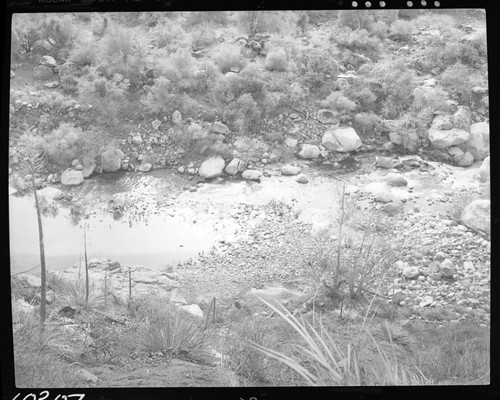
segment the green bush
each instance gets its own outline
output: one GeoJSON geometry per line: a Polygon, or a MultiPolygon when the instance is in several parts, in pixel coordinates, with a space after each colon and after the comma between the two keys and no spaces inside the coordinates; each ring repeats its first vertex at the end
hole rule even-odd
{"type": "Polygon", "coordinates": [[[277,48],[275,48],[268,52],[265,61],[265,68],[270,71],[286,71],[288,63],[287,62],[287,58],[285,50],[277,48]]]}
{"type": "Polygon", "coordinates": [[[302,82],[312,90],[318,92],[330,91],[333,86],[339,72],[339,66],[336,60],[331,56],[331,52],[327,50],[317,49],[308,49],[302,51],[299,55],[296,63],[300,73],[302,82]]]}
{"type": "Polygon", "coordinates": [[[369,27],[369,32],[375,36],[379,37],[381,39],[385,39],[388,35],[389,28],[388,28],[387,24],[383,21],[378,21],[374,23],[369,27]]]}
{"type": "Polygon", "coordinates": [[[214,49],[211,57],[215,64],[219,67],[220,71],[224,74],[233,70],[239,71],[246,65],[246,61],[242,55],[239,46],[235,44],[228,43],[224,43],[214,49]]]}
{"type": "Polygon", "coordinates": [[[194,51],[199,51],[205,49],[218,42],[214,32],[210,27],[205,26],[200,29],[194,30],[191,34],[191,45],[194,51]]]}
{"type": "Polygon", "coordinates": [[[73,45],[77,32],[74,25],[73,16],[70,14],[59,15],[53,13],[50,17],[46,17],[41,24],[41,35],[52,48],[49,54],[59,59],[66,59],[73,45]]]}
{"type": "Polygon", "coordinates": [[[98,133],[93,131],[84,131],[70,123],[61,123],[58,128],[43,136],[42,145],[47,153],[49,162],[58,165],[66,165],[76,158],[82,159],[85,156],[92,156],[96,153],[99,144],[98,137],[98,133]]]}
{"type": "Polygon", "coordinates": [[[34,48],[37,41],[41,38],[40,33],[40,27],[36,16],[28,14],[14,14],[12,20],[12,43],[11,52],[15,53],[22,50],[26,53],[30,53],[34,48]]]}
{"type": "Polygon", "coordinates": [[[76,127],[72,124],[68,123],[61,123],[58,128],[47,135],[43,136],[43,144],[48,156],[50,162],[57,164],[66,164],[76,158],[79,144],[83,139],[83,133],[82,129],[76,127]]]}
{"type": "Polygon", "coordinates": [[[337,24],[340,26],[346,26],[354,30],[365,29],[369,27],[373,23],[374,19],[373,12],[366,10],[340,10],[338,13],[338,19],[337,24]]]}
{"type": "Polygon", "coordinates": [[[68,61],[75,64],[78,68],[82,68],[86,66],[90,66],[94,63],[97,58],[98,54],[97,42],[93,39],[92,39],[79,43],[71,50],[68,61]]]}
{"type": "Polygon", "coordinates": [[[276,32],[280,30],[283,19],[279,12],[271,11],[237,11],[235,14],[237,23],[242,32],[248,37],[251,37],[258,33],[271,32],[276,32]]]}
{"type": "Polygon", "coordinates": [[[337,111],[339,113],[350,113],[356,109],[356,104],[343,95],[341,92],[336,91],[331,93],[328,97],[320,102],[321,107],[326,108],[337,111]]]}
{"type": "Polygon", "coordinates": [[[406,42],[410,41],[415,30],[415,28],[411,22],[398,20],[391,25],[389,32],[389,38],[393,40],[398,41],[406,42]]]}
{"type": "Polygon", "coordinates": [[[341,48],[345,48],[350,50],[354,52],[358,52],[362,53],[371,59],[377,60],[382,50],[381,46],[376,38],[370,36],[369,32],[364,29],[358,31],[342,32],[336,40],[338,44],[341,48]]]}
{"type": "Polygon", "coordinates": [[[197,104],[195,100],[191,99],[186,93],[179,94],[171,81],[164,77],[161,76],[155,80],[153,86],[149,88],[147,93],[141,97],[141,102],[145,107],[146,111],[151,114],[156,115],[163,113],[170,115],[175,111],[178,110],[184,115],[189,115],[194,116],[193,113],[195,112],[197,104]]]}
{"type": "Polygon", "coordinates": [[[344,95],[359,105],[361,111],[369,111],[374,109],[375,101],[377,100],[377,96],[372,92],[370,88],[370,84],[361,79],[356,81],[348,87],[343,90],[344,95]]]}
{"type": "Polygon", "coordinates": [[[235,101],[226,107],[223,112],[223,120],[227,123],[235,130],[239,132],[249,131],[253,131],[258,129],[260,125],[261,112],[256,102],[250,93],[244,93],[235,101]]]}
{"type": "Polygon", "coordinates": [[[486,84],[486,80],[476,73],[472,71],[466,66],[459,62],[458,62],[446,69],[441,76],[441,85],[450,93],[452,97],[456,99],[463,105],[471,105],[473,101],[474,96],[472,89],[475,85],[483,86],[486,84]]]}
{"type": "Polygon", "coordinates": [[[160,24],[151,31],[151,34],[156,45],[158,49],[163,49],[167,50],[167,54],[171,52],[174,52],[178,49],[189,45],[189,36],[179,24],[174,21],[170,20],[160,24]]]}
{"type": "Polygon", "coordinates": [[[380,118],[376,115],[372,113],[359,113],[354,116],[354,123],[353,127],[357,130],[362,130],[363,134],[370,133],[374,132],[378,126],[380,122],[380,118]]]}
{"type": "Polygon", "coordinates": [[[395,62],[391,61],[382,61],[375,64],[363,66],[359,74],[365,75],[370,82],[370,90],[376,95],[377,99],[376,107],[374,111],[385,118],[395,119],[411,105],[411,95],[416,86],[415,73],[407,68],[403,60],[399,60],[395,62]]]}

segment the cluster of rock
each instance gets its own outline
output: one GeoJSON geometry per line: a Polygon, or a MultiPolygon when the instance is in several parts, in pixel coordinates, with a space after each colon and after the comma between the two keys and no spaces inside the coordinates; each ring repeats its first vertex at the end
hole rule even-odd
{"type": "MultiPolygon", "coordinates": [[[[58,65],[56,61],[53,57],[46,55],[41,57],[38,66],[34,67],[34,71],[33,69],[35,79],[42,81],[46,81],[54,78],[54,76],[58,74],[58,65]]],[[[45,87],[50,89],[59,87],[59,80],[55,80],[50,82],[45,83],[45,87]]]]}
{"type": "Polygon", "coordinates": [[[436,115],[429,130],[428,135],[429,140],[433,148],[441,150],[446,150],[451,157],[455,165],[463,167],[468,167],[475,161],[480,161],[486,158],[489,153],[489,124],[486,122],[482,122],[471,124],[470,110],[465,107],[458,107],[458,110],[452,115],[447,114],[443,115],[436,115]]]}
{"type": "MultiPolygon", "coordinates": [[[[147,295],[153,295],[186,311],[198,317],[203,318],[203,312],[197,304],[189,304],[183,296],[176,290],[180,287],[179,276],[175,273],[157,271],[141,266],[126,267],[115,261],[105,258],[93,258],[88,261],[91,290],[101,292],[104,299],[105,280],[109,307],[113,308],[113,304],[123,305],[129,303],[129,282],[131,285],[132,299],[137,299],[147,295]]],[[[41,281],[39,277],[29,274],[19,274],[12,277],[13,294],[27,302],[40,301],[41,281]]],[[[58,275],[67,282],[85,281],[84,267],[77,264],[58,275]]],[[[46,296],[47,304],[51,304],[61,296],[60,300],[64,301],[64,294],[55,292],[49,288],[46,296]]],[[[67,305],[74,306],[72,303],[67,305]]]]}

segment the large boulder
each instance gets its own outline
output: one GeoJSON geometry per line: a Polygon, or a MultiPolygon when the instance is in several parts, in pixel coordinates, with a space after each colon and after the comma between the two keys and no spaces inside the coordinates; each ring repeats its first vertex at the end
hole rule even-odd
{"type": "Polygon", "coordinates": [[[61,175],[61,182],[63,185],[70,186],[75,186],[79,185],[83,183],[84,179],[82,172],[82,171],[75,170],[68,168],[61,175]]]}
{"type": "Polygon", "coordinates": [[[189,305],[179,306],[181,307],[179,308],[185,311],[198,318],[203,318],[204,316],[203,312],[200,307],[196,304],[193,304],[189,305]]]}
{"type": "Polygon", "coordinates": [[[393,186],[407,186],[408,182],[407,180],[402,174],[398,173],[388,173],[385,177],[386,182],[393,186]]]}
{"type": "Polygon", "coordinates": [[[47,198],[53,200],[58,200],[62,198],[63,197],[63,193],[61,190],[54,187],[47,187],[37,191],[37,193],[39,196],[47,198]]]}
{"type": "Polygon", "coordinates": [[[317,146],[309,144],[304,144],[301,149],[298,156],[304,159],[314,159],[318,158],[320,154],[320,150],[317,146]]]}
{"type": "Polygon", "coordinates": [[[214,122],[211,127],[211,129],[210,129],[212,133],[221,134],[225,136],[229,134],[230,132],[229,128],[224,124],[220,122],[214,122]]]}
{"type": "Polygon", "coordinates": [[[121,169],[122,161],[124,157],[124,153],[120,150],[113,147],[108,147],[101,155],[101,167],[104,172],[115,172],[121,169]]]}
{"type": "Polygon", "coordinates": [[[468,129],[469,126],[464,115],[466,112],[461,109],[452,117],[449,115],[436,115],[428,132],[428,138],[434,148],[439,149],[443,149],[452,146],[461,144],[469,140],[471,135],[468,129]]]}
{"type": "Polygon", "coordinates": [[[335,127],[337,128],[330,129],[325,132],[322,139],[322,143],[327,149],[339,152],[348,152],[353,151],[358,149],[362,144],[361,140],[354,129],[351,127],[335,127]]]}
{"type": "Polygon", "coordinates": [[[380,202],[387,203],[395,200],[390,187],[386,182],[373,182],[365,186],[366,191],[372,194],[375,200],[380,202]]]}
{"type": "Polygon", "coordinates": [[[33,70],[35,79],[38,80],[47,80],[52,78],[54,74],[52,69],[49,67],[42,65],[37,65],[33,70]]]}
{"type": "Polygon", "coordinates": [[[245,170],[242,174],[242,178],[246,180],[260,181],[261,175],[262,177],[262,172],[258,170],[245,170]]]}
{"type": "Polygon", "coordinates": [[[90,177],[95,171],[96,169],[96,164],[93,158],[91,157],[85,157],[83,158],[82,167],[83,165],[82,171],[83,177],[86,178],[90,177]]]}
{"type": "Polygon", "coordinates": [[[491,234],[491,201],[486,199],[480,199],[474,201],[467,206],[463,211],[461,215],[461,220],[471,226],[486,233],[491,234]]]}
{"type": "Polygon", "coordinates": [[[143,162],[139,165],[138,170],[140,172],[147,172],[151,171],[152,167],[152,164],[148,162],[143,162]]]}
{"type": "Polygon", "coordinates": [[[489,156],[484,159],[482,164],[479,169],[479,176],[481,181],[484,182],[489,182],[490,180],[490,158],[489,156]]]}
{"type": "Polygon", "coordinates": [[[282,176],[283,175],[297,175],[300,173],[301,169],[300,167],[296,166],[288,165],[284,165],[281,169],[282,176]]]}
{"type": "Polygon", "coordinates": [[[57,63],[55,59],[51,56],[45,55],[46,56],[42,56],[39,63],[44,66],[51,68],[53,68],[57,67],[57,63]]]}
{"type": "Polygon", "coordinates": [[[468,152],[458,155],[456,155],[453,159],[456,165],[462,167],[468,167],[472,165],[474,160],[473,156],[470,152],[466,151],[468,152]]]}
{"type": "Polygon", "coordinates": [[[471,134],[469,139],[465,142],[459,145],[460,149],[465,152],[470,152],[475,160],[473,161],[483,160],[489,153],[489,124],[486,122],[479,122],[471,125],[471,134]]]}
{"type": "Polygon", "coordinates": [[[244,163],[241,159],[237,158],[235,158],[226,166],[225,171],[228,175],[235,175],[239,172],[241,172],[244,168],[244,163]]]}
{"type": "Polygon", "coordinates": [[[207,159],[202,163],[200,167],[198,172],[200,176],[206,179],[210,179],[218,177],[222,174],[225,164],[225,162],[223,158],[219,156],[215,156],[207,159]]]}

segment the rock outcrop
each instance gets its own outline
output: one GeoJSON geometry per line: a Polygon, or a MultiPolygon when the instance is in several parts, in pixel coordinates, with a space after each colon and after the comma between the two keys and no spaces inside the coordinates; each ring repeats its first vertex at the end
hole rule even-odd
{"type": "Polygon", "coordinates": [[[322,142],[323,146],[329,150],[340,152],[348,152],[356,150],[363,145],[362,144],[361,140],[354,129],[351,127],[338,127],[327,130],[322,137],[322,142]]]}

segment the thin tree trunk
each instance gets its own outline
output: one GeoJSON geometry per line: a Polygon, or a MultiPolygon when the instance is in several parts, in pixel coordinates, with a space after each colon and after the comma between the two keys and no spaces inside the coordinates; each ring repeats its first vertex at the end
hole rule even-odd
{"type": "Polygon", "coordinates": [[[88,306],[89,292],[89,275],[88,271],[87,252],[86,232],[86,228],[84,224],[84,260],[85,264],[86,282],[86,293],[85,304],[87,308],[88,306]]]}
{"type": "Polygon", "coordinates": [[[44,240],[43,231],[42,220],[39,202],[38,197],[36,190],[35,177],[33,172],[32,175],[32,187],[35,201],[35,205],[37,214],[37,218],[39,234],[40,259],[41,271],[41,300],[40,315],[42,324],[45,320],[46,316],[46,268],[45,259],[44,240]]]}

